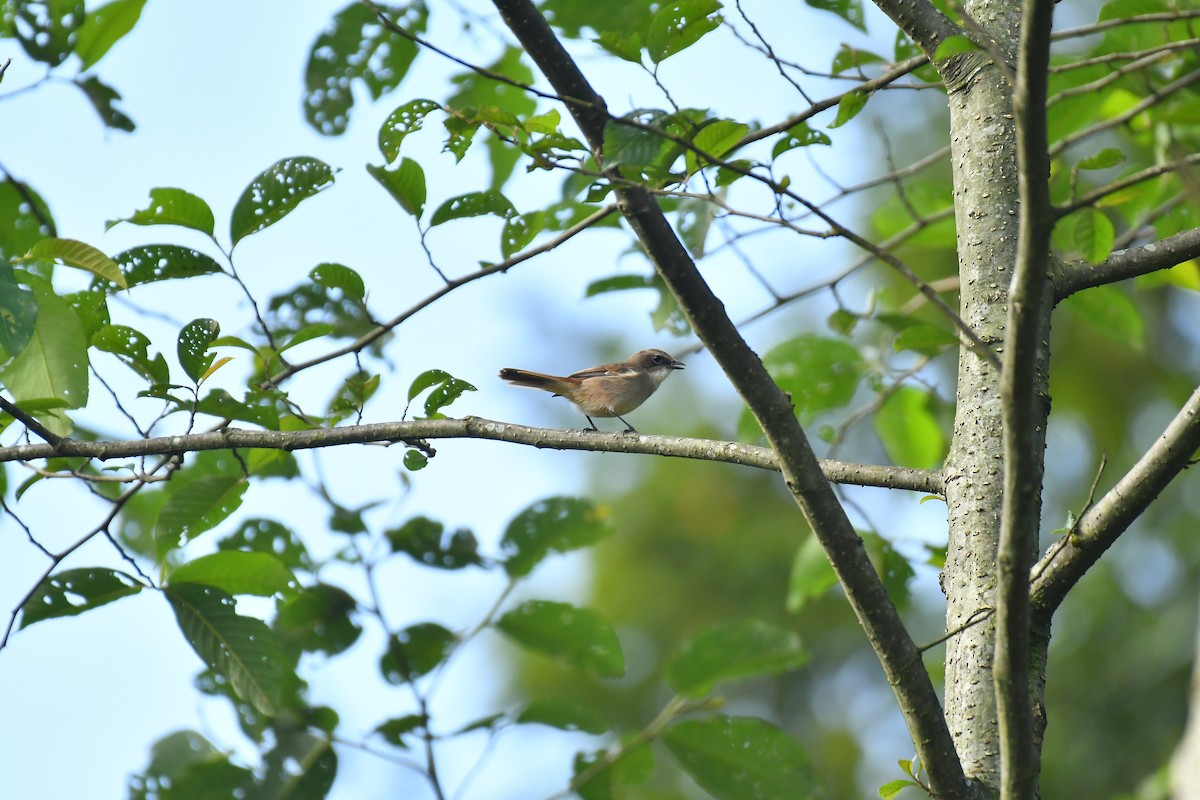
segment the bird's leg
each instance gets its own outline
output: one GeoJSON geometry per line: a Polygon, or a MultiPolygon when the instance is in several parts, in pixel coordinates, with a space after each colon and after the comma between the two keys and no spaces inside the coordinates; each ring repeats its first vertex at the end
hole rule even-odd
{"type": "Polygon", "coordinates": [[[625,432],[630,432],[637,433],[636,429],[622,417],[621,418],[618,414],[617,418],[622,421],[621,422],[625,423],[627,427],[625,432]]]}
{"type": "Polygon", "coordinates": [[[591,417],[585,414],[585,418],[587,418],[591,428],[587,428],[584,430],[589,430],[599,432],[599,430],[595,424],[591,417]]]}

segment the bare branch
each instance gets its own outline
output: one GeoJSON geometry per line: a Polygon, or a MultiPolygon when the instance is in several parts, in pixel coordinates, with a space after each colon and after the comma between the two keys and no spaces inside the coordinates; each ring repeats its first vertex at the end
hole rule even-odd
{"type": "MultiPolygon", "coordinates": [[[[202,451],[250,448],[292,451],[352,444],[391,443],[424,440],[468,438],[509,442],[543,448],[655,455],[722,462],[780,472],[780,461],[772,449],[734,442],[683,437],[537,428],[473,417],[457,419],[399,421],[296,431],[265,431],[230,428],[194,434],[156,437],[143,439],[91,441],[63,438],[56,444],[31,444],[0,447],[0,463],[68,456],[79,456],[105,460],[159,455],[170,456],[202,451]]],[[[934,494],[943,492],[943,478],[939,471],[822,460],[819,467],[828,480],[844,484],[903,489],[934,494]]]]}
{"type": "Polygon", "coordinates": [[[1045,366],[1044,342],[1052,298],[1049,289],[1050,244],[1053,219],[1048,179],[1046,104],[1053,0],[1029,0],[1023,3],[1013,102],[1017,152],[1019,207],[1019,235],[1009,301],[1003,370],[1000,379],[1004,429],[1004,488],[997,558],[996,631],[993,676],[995,686],[1001,760],[1000,798],[1018,800],[1036,797],[1041,755],[1035,741],[1031,686],[1030,569],[1036,556],[1039,527],[1044,456],[1038,429],[1042,422],[1044,397],[1039,373],[1045,366]]]}
{"type": "Polygon", "coordinates": [[[1058,271],[1055,277],[1056,289],[1056,302],[1084,289],[1117,282],[1172,267],[1194,258],[1200,257],[1200,227],[1178,233],[1157,242],[1126,250],[1114,251],[1107,260],[1097,265],[1092,265],[1082,261],[1065,264],[1058,271]]]}
{"type": "Polygon", "coordinates": [[[27,429],[51,444],[61,441],[61,437],[47,429],[33,417],[18,406],[0,395],[0,409],[22,423],[27,429]]]}
{"type": "Polygon", "coordinates": [[[1069,591],[1100,557],[1128,528],[1178,475],[1191,464],[1192,457],[1200,447],[1200,387],[1198,387],[1159,438],[1127,473],[1098,501],[1080,516],[1060,554],[1057,546],[1046,554],[1036,567],[1031,596],[1037,614],[1048,622],[1069,591]]]}
{"type": "Polygon", "coordinates": [[[1098,200],[1129,187],[1158,176],[1172,172],[1180,171],[1200,163],[1200,154],[1191,154],[1181,159],[1156,165],[1125,176],[1108,184],[1099,187],[1066,205],[1057,207],[1055,211],[1060,217],[1080,208],[1095,204],[1098,200]]]}

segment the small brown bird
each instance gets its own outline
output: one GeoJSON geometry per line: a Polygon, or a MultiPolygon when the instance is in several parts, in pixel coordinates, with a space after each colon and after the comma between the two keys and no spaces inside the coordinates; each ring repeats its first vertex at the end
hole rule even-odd
{"type": "Polygon", "coordinates": [[[662,350],[648,349],[635,353],[627,361],[585,369],[567,376],[557,376],[509,368],[501,369],[498,377],[515,385],[539,389],[564,397],[576,405],[589,421],[591,430],[597,430],[592,417],[615,417],[627,425],[627,432],[637,432],[621,415],[637,408],[654,393],[672,371],[684,368],[684,364],[662,350]]]}

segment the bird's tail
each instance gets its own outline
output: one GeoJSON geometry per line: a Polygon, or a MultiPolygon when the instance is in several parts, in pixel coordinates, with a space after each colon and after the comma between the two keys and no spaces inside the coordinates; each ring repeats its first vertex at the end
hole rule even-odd
{"type": "Polygon", "coordinates": [[[561,377],[512,368],[504,368],[499,371],[499,378],[515,385],[539,389],[550,392],[556,395],[564,394],[573,388],[573,384],[561,377]]]}

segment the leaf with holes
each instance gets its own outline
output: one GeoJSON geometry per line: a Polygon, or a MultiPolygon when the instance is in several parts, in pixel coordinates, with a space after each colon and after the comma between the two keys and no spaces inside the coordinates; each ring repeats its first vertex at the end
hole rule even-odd
{"type": "Polygon", "coordinates": [[[379,149],[389,165],[398,157],[401,143],[407,136],[421,129],[426,116],[433,111],[441,108],[439,103],[426,99],[416,99],[397,107],[387,118],[380,128],[378,136],[379,149]]]}
{"type": "Polygon", "coordinates": [[[21,607],[21,629],[43,620],[76,615],[141,591],[144,587],[131,576],[123,572],[99,567],[66,570],[52,574],[43,580],[21,607]]]}
{"type": "Polygon", "coordinates": [[[696,43],[702,37],[720,26],[722,18],[718,12],[722,5],[716,0],[676,0],[664,5],[654,16],[647,35],[646,48],[651,60],[658,63],[696,43]]]}
{"type": "MultiPolygon", "coordinates": [[[[160,281],[193,277],[198,275],[219,273],[223,270],[211,257],[195,249],[169,244],[136,246],[117,254],[113,259],[119,266],[129,287],[160,281]]],[[[110,292],[118,287],[110,282],[106,287],[110,292]]]]}
{"type": "Polygon", "coordinates": [[[105,325],[92,336],[92,346],[102,351],[114,354],[125,364],[152,384],[164,384],[169,382],[169,369],[165,359],[160,352],[151,357],[149,353],[150,339],[132,327],[120,325],[105,325]]]}
{"type": "Polygon", "coordinates": [[[460,528],[447,535],[444,524],[423,516],[417,516],[399,527],[388,530],[385,534],[389,541],[393,553],[405,553],[418,563],[440,569],[453,570],[482,565],[483,561],[478,552],[478,542],[471,530],[460,528]]]}
{"type": "Polygon", "coordinates": [[[480,192],[473,192],[448,199],[439,206],[432,215],[430,225],[435,226],[451,220],[466,218],[490,214],[506,219],[516,213],[510,201],[498,191],[489,190],[480,192]]]}
{"type": "MultiPolygon", "coordinates": [[[[408,71],[418,52],[417,44],[382,26],[373,9],[357,3],[350,3],[334,16],[330,26],[313,42],[305,72],[304,108],[307,122],[322,134],[333,136],[344,133],[349,123],[349,113],[354,104],[353,83],[361,80],[374,100],[397,87],[408,71]]],[[[409,32],[420,35],[425,29],[429,13],[424,3],[415,1],[401,5],[381,5],[378,11],[409,32]]]]}
{"type": "Polygon", "coordinates": [[[265,715],[274,715],[280,704],[286,672],[289,668],[286,655],[268,626],[259,619],[237,614],[235,600],[231,595],[214,587],[188,583],[168,584],[163,590],[190,645],[210,669],[227,680],[237,696],[265,715]]]}
{"type": "Polygon", "coordinates": [[[11,265],[0,257],[0,364],[23,351],[34,334],[38,313],[38,309],[35,295],[29,290],[17,284],[11,265]]]}
{"type": "Polygon", "coordinates": [[[230,226],[230,236],[234,246],[245,237],[262,230],[281,220],[304,200],[334,185],[334,170],[319,159],[308,157],[293,157],[280,160],[256,177],[243,192],[233,209],[230,226]]]}
{"type": "Polygon", "coordinates": [[[410,682],[428,673],[445,661],[459,638],[453,633],[437,623],[418,623],[404,629],[390,639],[387,650],[380,662],[380,669],[386,681],[395,684],[410,682]]]}
{"type": "Polygon", "coordinates": [[[208,352],[210,345],[219,336],[220,326],[214,319],[200,318],[192,321],[181,329],[177,342],[177,354],[179,362],[188,376],[194,382],[198,384],[211,366],[215,355],[208,352]]]}
{"type": "MultiPolygon", "coordinates": [[[[79,316],[54,290],[49,282],[30,277],[28,282],[38,309],[32,332],[23,349],[0,372],[0,380],[18,403],[34,400],[62,401],[58,408],[82,408],[87,404],[89,387],[87,342],[79,316]]],[[[67,434],[67,429],[57,430],[52,426],[56,433],[67,434]]],[[[67,418],[61,417],[59,421],[65,424],[67,418]]]]}

